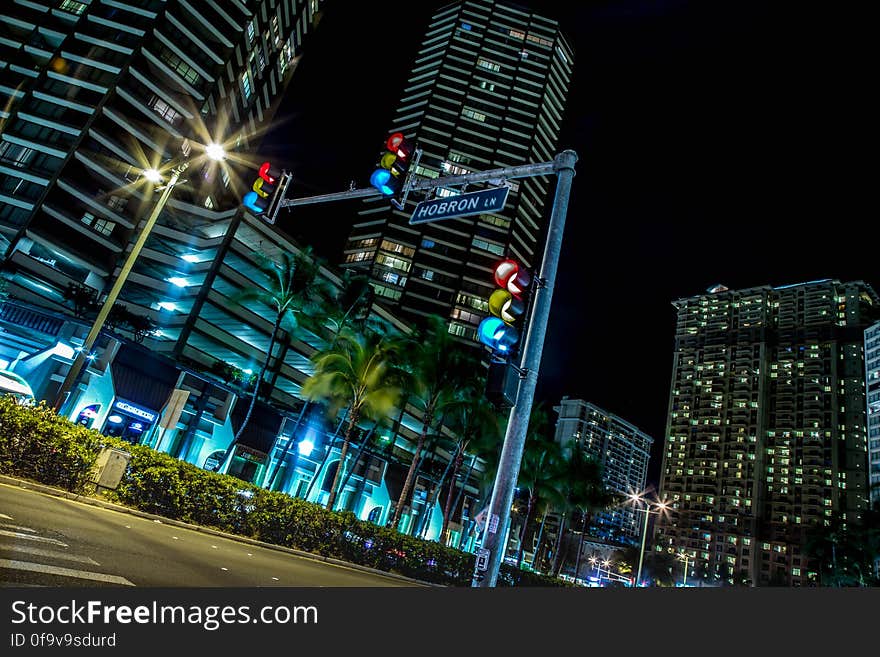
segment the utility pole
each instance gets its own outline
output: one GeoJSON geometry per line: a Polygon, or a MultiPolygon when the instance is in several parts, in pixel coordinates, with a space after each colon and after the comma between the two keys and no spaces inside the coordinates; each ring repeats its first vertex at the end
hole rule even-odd
{"type": "Polygon", "coordinates": [[[118,297],[158,218],[168,201],[174,187],[181,182],[179,178],[183,171],[188,167],[189,163],[185,162],[173,169],[170,179],[162,189],[162,194],[145,223],[104,301],[85,339],[56,395],[53,408],[62,415],[71,410],[69,402],[71,397],[72,390],[81,377],[82,370],[101,331],[118,297]]]}
{"type": "Polygon", "coordinates": [[[472,583],[472,587],[494,587],[505,547],[504,541],[507,531],[514,491],[518,477],[543,349],[560,253],[569,198],[577,155],[573,150],[565,150],[554,158],[553,169],[557,177],[557,182],[540,273],[520,366],[520,379],[516,403],[511,409],[497,473],[472,583]]]}

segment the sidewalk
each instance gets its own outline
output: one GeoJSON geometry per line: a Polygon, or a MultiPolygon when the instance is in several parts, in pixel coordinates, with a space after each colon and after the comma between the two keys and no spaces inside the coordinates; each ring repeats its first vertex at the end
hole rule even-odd
{"type": "Polygon", "coordinates": [[[62,489],[6,475],[0,475],[0,483],[34,491],[139,517],[157,522],[235,541],[245,544],[270,549],[313,560],[341,566],[402,581],[430,587],[442,587],[442,585],[421,581],[386,571],[348,562],[338,559],[269,543],[237,535],[152,514],[94,497],[72,493],[62,489]]]}

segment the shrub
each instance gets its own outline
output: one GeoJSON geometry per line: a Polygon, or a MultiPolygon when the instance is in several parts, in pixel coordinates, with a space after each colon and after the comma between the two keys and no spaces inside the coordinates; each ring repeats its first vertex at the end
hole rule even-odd
{"type": "MultiPolygon", "coordinates": [[[[0,398],[0,473],[6,473],[84,493],[95,461],[104,447],[115,447],[131,454],[125,474],[116,490],[103,492],[107,499],[151,513],[232,533],[425,581],[452,586],[469,586],[474,567],[474,555],[400,533],[356,518],[351,512],[330,512],[321,506],[274,491],[268,491],[230,476],[207,471],[142,445],[134,445],[70,422],[42,404],[32,408],[20,406],[10,398],[0,398]]],[[[504,565],[499,573],[498,586],[558,586],[562,582],[504,565]]]]}

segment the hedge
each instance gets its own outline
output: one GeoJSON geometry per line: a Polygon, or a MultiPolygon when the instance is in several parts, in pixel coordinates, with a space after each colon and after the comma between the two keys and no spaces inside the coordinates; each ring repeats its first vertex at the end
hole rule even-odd
{"type": "MultiPolygon", "coordinates": [[[[102,496],[114,502],[157,515],[398,574],[432,583],[454,586],[469,586],[474,567],[474,555],[357,519],[352,512],[330,512],[322,506],[275,491],[268,491],[231,476],[207,471],[149,448],[109,437],[60,417],[43,403],[30,407],[18,405],[11,397],[0,397],[0,472],[82,493],[90,492],[90,473],[102,449],[112,446],[132,454],[126,471],[116,491],[104,491],[102,496]]],[[[568,586],[565,582],[502,564],[498,579],[498,586],[568,586]]]]}

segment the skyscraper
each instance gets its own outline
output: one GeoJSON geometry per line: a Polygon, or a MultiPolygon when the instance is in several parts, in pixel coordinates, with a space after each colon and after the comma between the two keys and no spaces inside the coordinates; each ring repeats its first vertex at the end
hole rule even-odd
{"type": "MultiPolygon", "coordinates": [[[[463,0],[437,10],[430,22],[388,132],[401,131],[424,151],[415,175],[432,178],[552,160],[557,147],[574,57],[556,22],[534,11],[491,0],[463,0]]],[[[368,271],[380,302],[415,317],[435,313],[450,320],[450,333],[473,339],[480,320],[487,314],[487,299],[492,290],[491,267],[505,256],[515,257],[527,268],[534,268],[543,236],[545,204],[553,182],[548,176],[510,181],[510,193],[505,211],[411,226],[408,222],[415,201],[425,197],[411,194],[404,211],[393,210],[386,199],[366,199],[346,244],[343,266],[368,271]]],[[[436,196],[450,196],[462,191],[438,188],[436,196]]]]}
{"type": "MultiPolygon", "coordinates": [[[[623,419],[588,402],[565,396],[554,409],[558,414],[554,439],[566,449],[573,442],[588,456],[594,459],[601,465],[606,489],[623,497],[635,493],[640,493],[645,489],[648,465],[653,438],[623,419]]],[[[593,528],[604,539],[623,542],[633,542],[640,539],[641,523],[637,521],[640,517],[632,506],[624,505],[596,515],[592,522],[593,528]]]]}
{"type": "Polygon", "coordinates": [[[880,499],[880,321],[866,330],[864,344],[865,350],[867,410],[867,433],[869,456],[869,484],[872,503],[877,504],[880,499]]]}
{"type": "Polygon", "coordinates": [[[673,507],[669,516],[659,516],[654,549],[687,552],[693,565],[689,573],[709,583],[806,586],[818,582],[819,567],[805,549],[810,532],[857,523],[868,504],[868,489],[863,340],[864,329],[876,319],[880,299],[868,284],[830,279],[779,287],[764,286],[734,291],[720,285],[703,294],[676,301],[677,317],[675,354],[659,494],[673,507]]]}
{"type": "MultiPolygon", "coordinates": [[[[151,0],[16,1],[3,3],[0,54],[0,248],[11,294],[55,311],[63,309],[68,285],[82,286],[103,294],[137,233],[137,227],[155,201],[152,187],[137,180],[144,169],[198,157],[209,142],[222,142],[228,151],[247,152],[258,141],[259,131],[269,120],[297,62],[305,35],[317,22],[320,0],[251,1],[217,0],[206,2],[151,0]]],[[[215,210],[237,206],[242,187],[233,163],[191,166],[157,226],[181,226],[175,214],[208,221],[215,210]]],[[[161,295],[169,280],[186,278],[185,263],[173,261],[178,249],[155,235],[147,245],[121,297],[161,323],[161,295]]]]}

